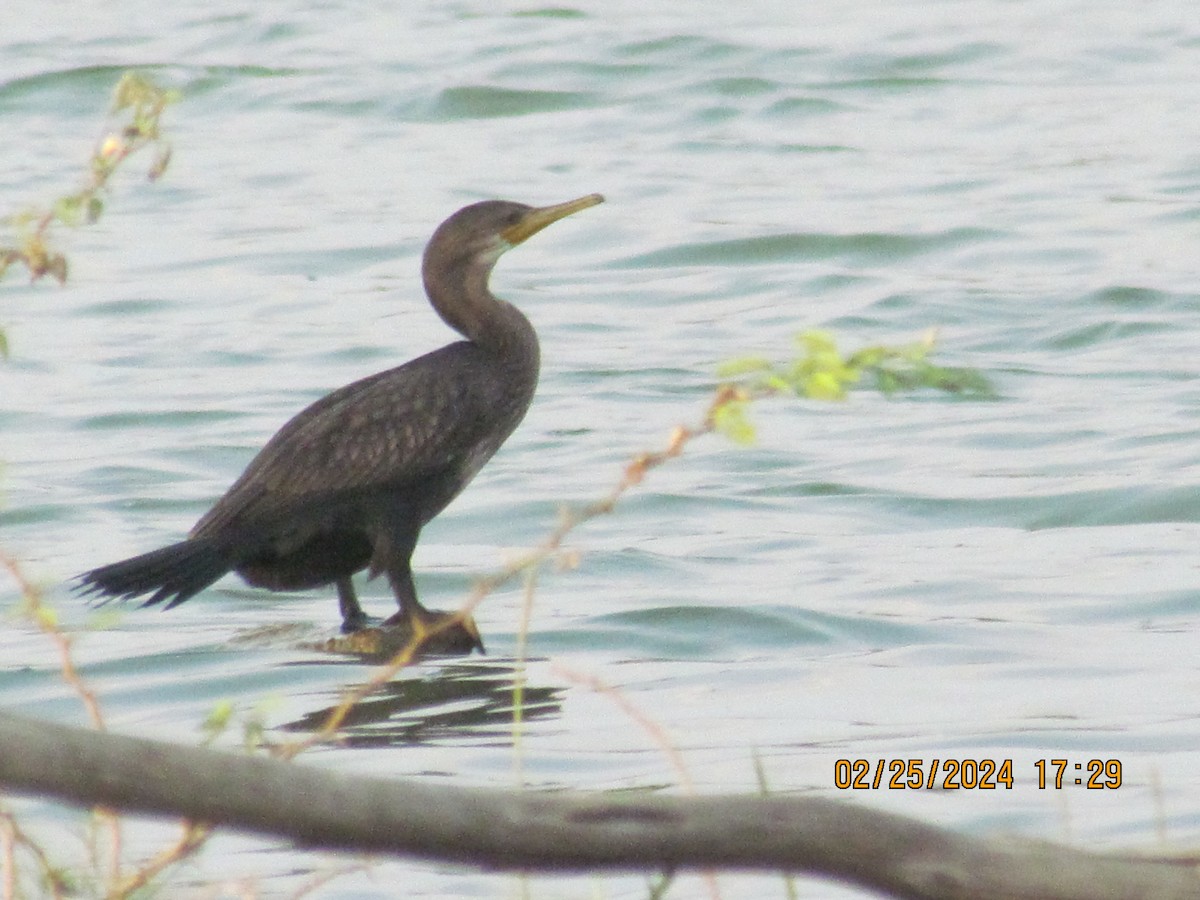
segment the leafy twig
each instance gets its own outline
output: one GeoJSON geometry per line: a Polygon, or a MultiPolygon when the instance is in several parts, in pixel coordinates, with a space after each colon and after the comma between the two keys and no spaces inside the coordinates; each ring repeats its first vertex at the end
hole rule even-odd
{"type": "Polygon", "coordinates": [[[986,377],[974,369],[938,366],[929,360],[937,341],[936,329],[930,329],[918,341],[905,345],[870,345],[847,355],[841,352],[833,335],[824,330],[807,330],[796,335],[797,356],[781,365],[761,356],[740,357],[721,364],[717,376],[735,381],[742,394],[741,401],[727,404],[717,411],[716,428],[737,443],[753,443],[755,431],[746,414],[749,400],[772,395],[798,396],[821,400],[844,400],[851,389],[869,379],[873,387],[886,395],[925,388],[983,398],[995,396],[994,389],[986,377]]]}
{"type": "MultiPolygon", "coordinates": [[[[72,227],[96,222],[104,212],[104,193],[110,178],[127,158],[147,146],[156,145],[157,151],[147,175],[151,182],[161,177],[170,161],[171,147],[161,136],[161,116],[166,107],[180,98],[178,92],[161,88],[145,77],[134,72],[126,72],[115,87],[111,109],[113,115],[124,114],[125,122],[116,124],[98,142],[89,161],[87,179],[80,191],[60,197],[47,209],[31,209],[9,218],[16,232],[16,240],[12,246],[0,246],[0,278],[13,263],[22,263],[30,274],[31,282],[50,274],[60,283],[65,283],[69,272],[66,256],[53,248],[48,239],[48,232],[54,221],[72,227]]],[[[0,333],[0,357],[6,350],[0,333]]]]}

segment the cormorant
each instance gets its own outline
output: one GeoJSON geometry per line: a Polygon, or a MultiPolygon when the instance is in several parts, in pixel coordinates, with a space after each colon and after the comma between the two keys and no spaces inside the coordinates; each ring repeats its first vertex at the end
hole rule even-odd
{"type": "MultiPolygon", "coordinates": [[[[149,594],[142,606],[162,604],[169,609],[193,597],[228,572],[235,571],[249,584],[277,591],[336,584],[344,633],[371,623],[359,604],[350,578],[362,568],[388,577],[400,609],[384,625],[431,625],[454,615],[428,610],[418,601],[409,563],[421,529],[459,493],[520,423],[531,403],[539,373],[539,345],[533,326],[517,308],[491,294],[487,285],[491,270],[503,253],[559,219],[602,202],[601,195],[591,194],[566,203],[538,208],[506,201],[484,201],[462,208],[439,226],[425,249],[422,271],[427,296],[440,318],[466,338],[394,368],[347,385],[315,402],[284,425],[182,542],[81,574],[76,580],[82,592],[127,600],[149,594]]],[[[474,622],[467,617],[441,646],[453,653],[484,649],[474,622]]]]}

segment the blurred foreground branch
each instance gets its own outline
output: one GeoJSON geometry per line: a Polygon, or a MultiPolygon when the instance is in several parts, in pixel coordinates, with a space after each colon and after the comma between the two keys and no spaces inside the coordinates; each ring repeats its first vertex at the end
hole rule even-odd
{"type": "Polygon", "coordinates": [[[125,72],[114,89],[110,115],[124,119],[112,124],[95,147],[89,160],[86,181],[78,191],[58,198],[49,208],[28,210],[7,218],[15,233],[15,239],[11,245],[0,245],[0,277],[15,263],[23,263],[33,282],[48,274],[61,283],[67,281],[68,261],[64,254],[54,249],[49,240],[49,228],[56,222],[70,226],[96,223],[104,212],[104,194],[110,178],[127,158],[145,147],[154,146],[158,149],[146,177],[153,182],[163,174],[170,160],[171,147],[161,136],[161,116],[167,106],[178,99],[177,92],[166,90],[135,72],[125,72]]]}
{"type": "Polygon", "coordinates": [[[99,804],[132,813],[173,816],[291,840],[302,847],[414,857],[496,870],[543,871],[726,869],[784,871],[838,880],[906,898],[1025,898],[1097,900],[1104,898],[1193,898],[1200,895],[1200,859],[1094,854],[1045,843],[1020,840],[988,841],[966,837],[907,818],[823,798],[615,796],[571,792],[550,794],[461,787],[353,776],[258,757],[244,756],[72,728],[0,713],[0,784],[15,792],[50,796],[83,806],[99,804]]]}

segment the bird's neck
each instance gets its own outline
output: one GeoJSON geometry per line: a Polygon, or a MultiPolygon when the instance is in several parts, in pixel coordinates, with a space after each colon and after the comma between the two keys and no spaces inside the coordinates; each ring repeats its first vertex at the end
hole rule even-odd
{"type": "Polygon", "coordinates": [[[489,289],[489,278],[493,263],[473,263],[464,269],[447,267],[443,269],[428,260],[423,274],[426,290],[433,308],[448,325],[480,347],[501,356],[536,356],[537,348],[536,334],[530,322],[515,306],[494,296],[489,289]]]}

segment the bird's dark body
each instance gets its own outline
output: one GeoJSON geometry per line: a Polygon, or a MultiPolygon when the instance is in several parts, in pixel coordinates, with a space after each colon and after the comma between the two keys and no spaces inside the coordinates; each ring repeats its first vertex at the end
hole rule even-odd
{"type": "Polygon", "coordinates": [[[534,355],[522,358],[519,365],[498,358],[468,341],[455,343],[400,366],[344,387],[313,404],[286,424],[264,447],[229,491],[193,528],[191,538],[225,541],[234,568],[251,584],[276,590],[308,588],[326,584],[370,565],[373,574],[389,572],[389,559],[410,554],[421,529],[453,500],[519,424],[532,399],[537,380],[536,340],[529,328],[534,355]]]}
{"type": "Polygon", "coordinates": [[[336,583],[346,631],[366,622],[348,579],[363,568],[388,577],[400,608],[397,619],[429,614],[417,601],[409,561],[422,528],[451,502],[517,427],[531,403],[538,379],[539,349],[535,330],[517,309],[487,292],[489,272],[502,251],[570,211],[601,201],[596,195],[569,204],[539,209],[491,200],[462,210],[438,228],[426,251],[423,274],[432,305],[445,321],[469,338],[338,389],[307,407],[283,426],[182,542],[83,574],[79,580],[85,591],[123,598],[147,596],[144,605],[164,604],[169,608],[187,600],[231,570],[253,585],[275,590],[301,589],[336,583]]]}
{"type": "Polygon", "coordinates": [[[274,590],[295,590],[327,585],[370,566],[372,576],[384,572],[392,581],[408,579],[408,561],[421,529],[453,500],[519,424],[531,402],[537,380],[536,338],[532,338],[534,354],[515,366],[466,341],[454,343],[396,368],[354,382],[318,400],[285,424],[260,451],[237,481],[192,530],[186,541],[88,573],[85,579],[120,597],[152,593],[146,604],[178,605],[229,571],[237,571],[249,584],[274,590]]]}

